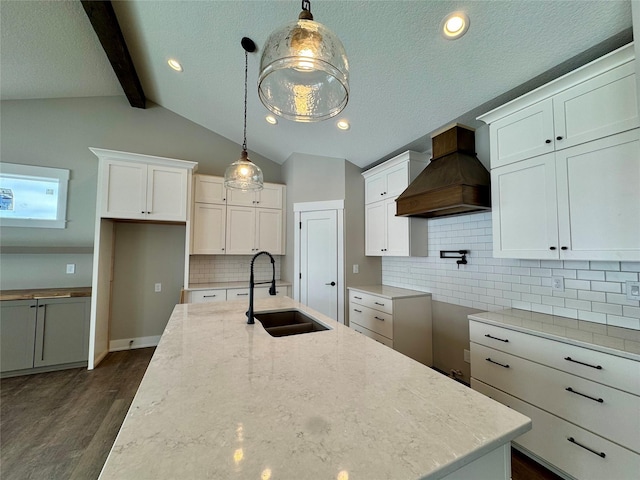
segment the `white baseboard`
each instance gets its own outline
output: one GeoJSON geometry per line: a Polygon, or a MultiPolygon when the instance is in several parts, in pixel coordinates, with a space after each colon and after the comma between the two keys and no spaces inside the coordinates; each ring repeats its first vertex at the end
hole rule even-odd
{"type": "Polygon", "coordinates": [[[160,340],[161,336],[159,334],[158,336],[154,336],[131,338],[112,340],[109,343],[109,351],[111,352],[127,350],[140,348],[153,347],[157,346],[160,340]]]}

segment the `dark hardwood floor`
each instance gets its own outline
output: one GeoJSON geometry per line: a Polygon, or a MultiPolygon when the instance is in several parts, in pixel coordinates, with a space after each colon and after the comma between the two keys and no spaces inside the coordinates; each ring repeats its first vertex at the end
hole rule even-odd
{"type": "MultiPolygon", "coordinates": [[[[110,353],[95,370],[89,371],[83,368],[4,379],[0,380],[0,479],[5,480],[56,480],[60,479],[87,480],[97,479],[153,353],[153,348],[110,353]]],[[[560,478],[518,451],[512,450],[512,480],[561,480],[560,478]]]]}

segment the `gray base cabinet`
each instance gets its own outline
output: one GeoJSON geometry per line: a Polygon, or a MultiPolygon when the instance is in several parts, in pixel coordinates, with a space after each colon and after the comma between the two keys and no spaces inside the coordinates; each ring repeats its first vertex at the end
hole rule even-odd
{"type": "Polygon", "coordinates": [[[69,298],[5,301],[0,302],[0,372],[30,373],[30,370],[72,364],[87,363],[88,349],[90,297],[74,297],[69,298]]]}

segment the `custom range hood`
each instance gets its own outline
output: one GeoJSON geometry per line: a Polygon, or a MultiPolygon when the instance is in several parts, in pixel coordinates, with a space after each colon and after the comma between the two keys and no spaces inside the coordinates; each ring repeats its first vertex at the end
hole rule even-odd
{"type": "Polygon", "coordinates": [[[456,215],[491,210],[490,187],[490,174],[475,156],[475,146],[474,131],[462,125],[457,124],[447,130],[432,137],[432,147],[433,157],[430,163],[415,179],[396,200],[396,216],[412,216],[429,218],[456,215]]]}

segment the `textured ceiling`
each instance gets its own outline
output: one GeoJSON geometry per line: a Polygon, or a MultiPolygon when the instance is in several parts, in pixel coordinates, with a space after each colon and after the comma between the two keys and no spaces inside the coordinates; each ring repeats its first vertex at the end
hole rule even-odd
{"type": "MultiPolygon", "coordinates": [[[[267,111],[259,101],[256,88],[261,48],[272,30],[299,15],[299,1],[169,1],[138,0],[114,2],[114,7],[146,96],[155,103],[240,144],[242,140],[244,53],[239,40],[245,35],[255,40],[259,52],[249,55],[248,149],[282,164],[293,152],[344,158],[364,168],[409,146],[422,151],[429,149],[428,134],[482,106],[489,108],[491,101],[560,64],[569,69],[567,61],[584,62],[584,57],[573,58],[614,37],[630,38],[631,8],[630,0],[470,1],[399,0],[395,1],[312,0],[312,11],[316,20],[330,27],[341,39],[349,55],[351,95],[348,106],[339,117],[351,121],[351,130],[337,131],[334,120],[304,125],[281,119],[275,127],[263,121],[267,111]],[[446,14],[461,9],[469,15],[471,26],[467,34],[455,42],[440,37],[439,26],[446,14]],[[180,60],[185,70],[179,74],[169,69],[165,62],[170,56],[180,60]]],[[[3,99],[123,95],[122,91],[79,1],[0,1],[1,32],[0,55],[0,92],[3,99]]]]}

